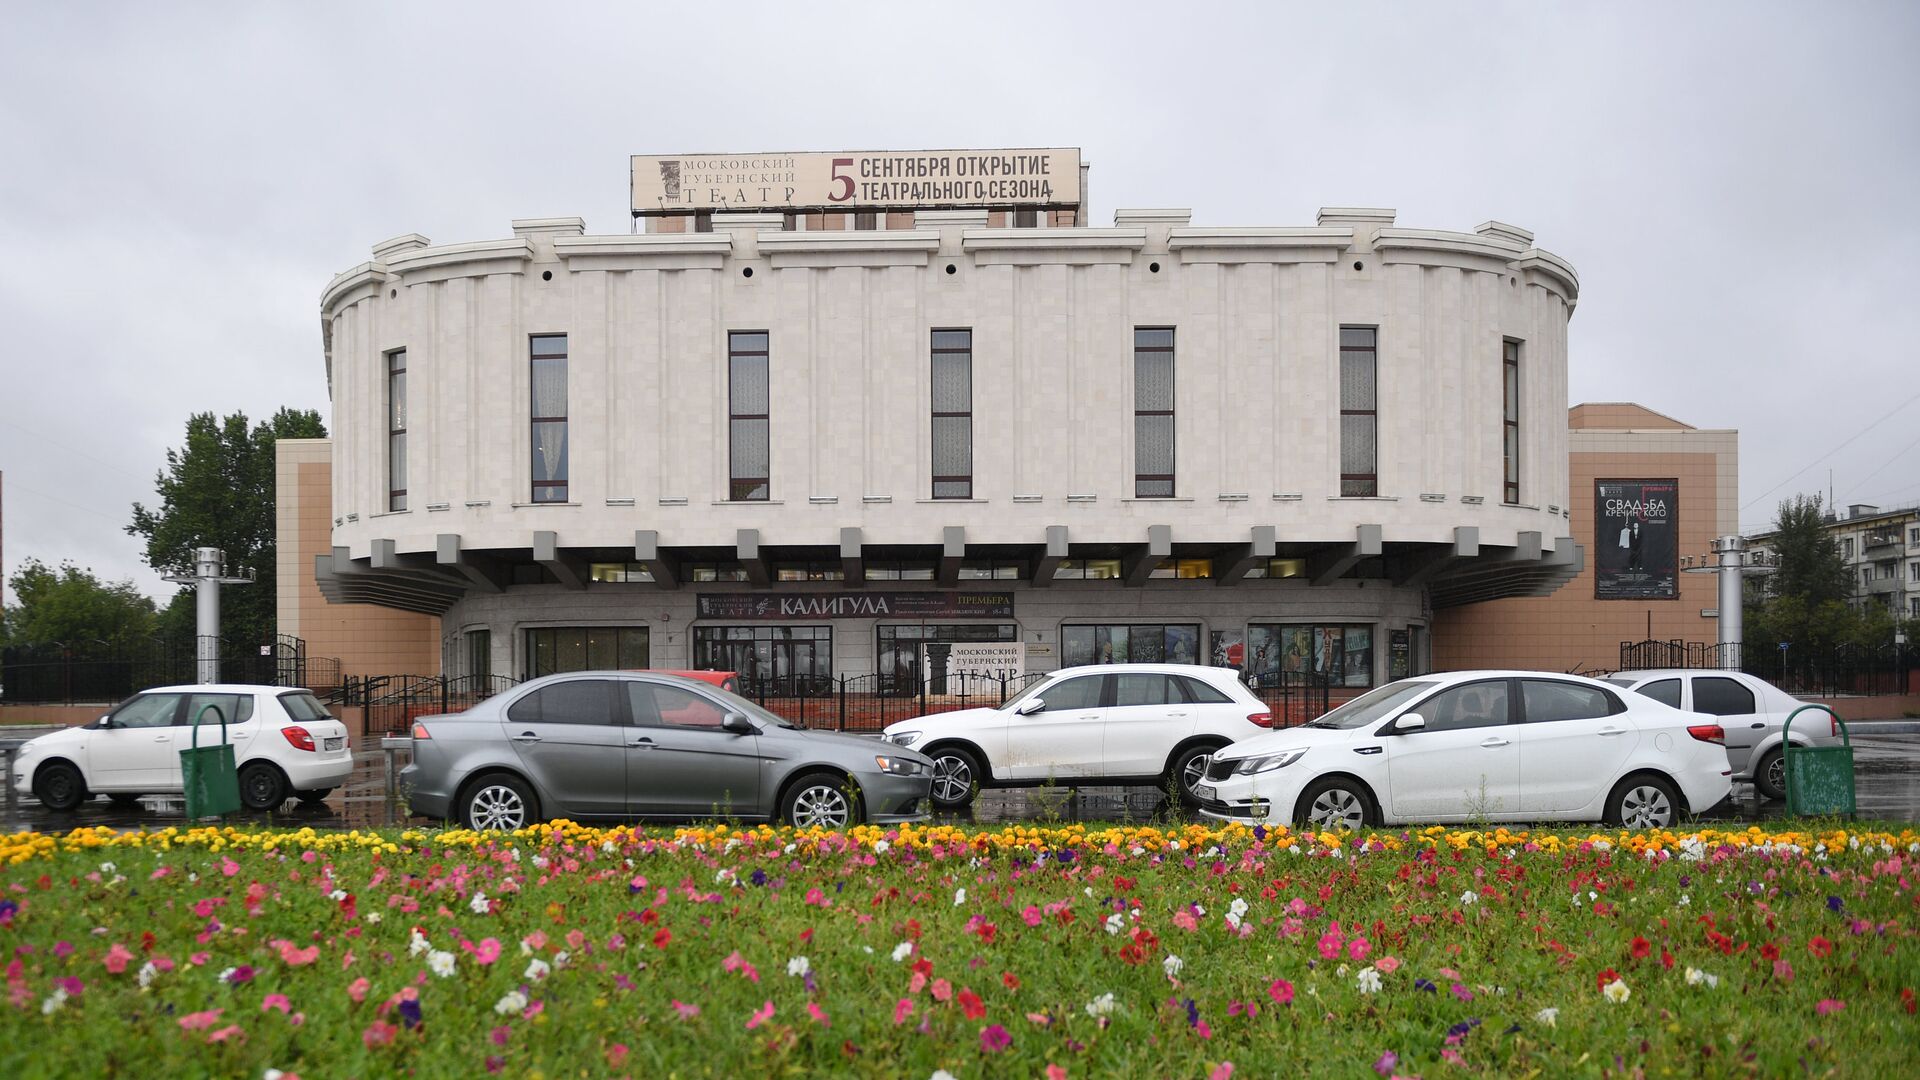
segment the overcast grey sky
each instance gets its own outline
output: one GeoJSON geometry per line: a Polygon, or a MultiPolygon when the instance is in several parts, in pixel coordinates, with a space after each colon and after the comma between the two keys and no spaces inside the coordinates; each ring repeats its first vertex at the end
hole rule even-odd
{"type": "Polygon", "coordinates": [[[1765,524],[1782,495],[1833,489],[1841,503],[1920,501],[1920,379],[1914,199],[1920,156],[1920,4],[1134,4],[914,5],[503,5],[13,3],[0,46],[0,442],[8,573],[27,557],[75,561],[165,596],[124,527],[192,410],[265,417],[284,404],[329,412],[317,315],[320,289],[381,239],[416,230],[442,243],[506,237],[512,217],[583,215],[591,232],[626,232],[628,154],[709,151],[1078,145],[1092,164],[1093,223],[1109,223],[1114,207],[1191,206],[1196,224],[1310,224],[1320,205],[1394,206],[1404,226],[1467,230],[1490,217],[1522,226],[1579,270],[1584,288],[1570,331],[1572,400],[1633,400],[1701,427],[1740,429],[1742,524],[1765,524]]]}

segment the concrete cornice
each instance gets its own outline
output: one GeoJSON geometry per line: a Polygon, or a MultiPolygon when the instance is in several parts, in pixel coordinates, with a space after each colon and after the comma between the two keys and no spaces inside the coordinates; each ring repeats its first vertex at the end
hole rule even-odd
{"type": "Polygon", "coordinates": [[[912,230],[894,230],[791,232],[762,233],[756,239],[761,254],[810,253],[937,251],[940,243],[940,235],[937,230],[916,229],[912,230]]]}
{"type": "Polygon", "coordinates": [[[1382,228],[1374,244],[1376,250],[1427,251],[1492,258],[1509,262],[1519,257],[1524,249],[1519,243],[1504,238],[1448,231],[1395,228],[1382,228]]]}
{"type": "Polygon", "coordinates": [[[1558,285],[1570,305],[1577,302],[1579,287],[1578,275],[1570,264],[1550,252],[1537,248],[1528,248],[1520,254],[1518,265],[1521,269],[1532,271],[1549,278],[1558,285]]]}
{"type": "Polygon", "coordinates": [[[1181,227],[1170,230],[1168,246],[1173,250],[1200,248],[1336,248],[1343,249],[1351,244],[1354,235],[1350,228],[1324,227],[1181,227]]]}
{"type": "Polygon", "coordinates": [[[1142,229],[1069,227],[1065,228],[1035,228],[967,230],[962,233],[963,249],[969,251],[1012,250],[1016,251],[1073,250],[1139,250],[1146,245],[1146,231],[1142,229]]]}
{"type": "Polygon", "coordinates": [[[367,262],[341,273],[332,279],[323,290],[320,302],[323,314],[328,314],[348,294],[359,288],[378,285],[388,279],[385,264],[378,262],[367,262]]]}
{"type": "Polygon", "coordinates": [[[729,255],[733,246],[733,237],[726,233],[660,233],[560,236],[553,241],[556,254],[563,259],[585,256],[625,256],[634,257],[697,254],[729,255]]]}
{"type": "Polygon", "coordinates": [[[523,236],[509,239],[493,240],[415,249],[392,256],[386,261],[386,268],[391,274],[402,275],[429,269],[448,268],[467,264],[508,260],[529,261],[533,256],[531,243],[523,236]]]}
{"type": "Polygon", "coordinates": [[[1155,224],[1183,227],[1190,224],[1192,213],[1190,208],[1123,208],[1114,210],[1114,227],[1131,228],[1155,224]]]}

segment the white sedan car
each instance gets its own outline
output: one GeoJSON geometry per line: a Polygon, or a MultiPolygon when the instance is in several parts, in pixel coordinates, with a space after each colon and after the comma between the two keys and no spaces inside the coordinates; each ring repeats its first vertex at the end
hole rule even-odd
{"type": "Polygon", "coordinates": [[[1198,790],[1206,816],[1222,820],[1287,822],[1321,828],[1415,822],[1601,820],[1631,827],[1664,827],[1721,803],[1732,786],[1723,726],[1593,679],[1541,672],[1473,671],[1424,676],[1384,685],[1299,728],[1280,730],[1238,743],[1214,755],[1198,790]]]}
{"type": "Polygon", "coordinates": [[[1176,780],[1181,798],[1190,802],[1208,756],[1236,741],[1263,733],[1273,723],[1270,709],[1241,682],[1235,669],[1175,664],[1116,664],[1065,668],[1051,673],[996,708],[980,708],[926,715],[887,726],[887,740],[923,752],[934,761],[932,799],[937,809],[950,810],[968,805],[981,787],[1037,786],[1053,781],[1159,785],[1176,780]]]}
{"type": "Polygon", "coordinates": [[[242,801],[250,810],[272,809],[293,796],[308,802],[319,802],[351,775],[353,764],[348,731],[309,691],[276,686],[211,684],[157,688],[138,693],[95,722],[28,740],[17,752],[11,780],[17,792],[34,795],[51,810],[68,811],[96,794],[107,794],[116,804],[129,805],[146,793],[181,793],[184,787],[180,750],[219,743],[222,733],[219,718],[227,720],[226,737],[233,743],[242,801]],[[194,718],[203,719],[195,735],[194,718]]]}
{"type": "MultiPolygon", "coordinates": [[[[1783,729],[1792,712],[1808,704],[1756,677],[1739,671],[1712,669],[1647,669],[1621,672],[1605,680],[1681,710],[1716,717],[1727,732],[1726,748],[1736,781],[1751,781],[1762,796],[1774,800],[1786,798],[1783,729]]],[[[1839,728],[1830,714],[1816,710],[1802,714],[1796,722],[1791,736],[1796,747],[1838,744],[1839,728]]]]}

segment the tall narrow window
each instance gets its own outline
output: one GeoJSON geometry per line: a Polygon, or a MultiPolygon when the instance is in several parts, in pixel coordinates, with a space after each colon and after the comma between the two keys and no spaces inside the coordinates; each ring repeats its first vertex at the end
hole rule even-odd
{"type": "Polygon", "coordinates": [[[932,498],[968,499],[972,497],[972,469],[971,330],[936,330],[932,332],[931,404],[932,414],[932,498]]]}
{"type": "Polygon", "coordinates": [[[860,231],[874,231],[878,229],[878,221],[876,212],[858,212],[853,215],[854,221],[854,229],[860,231]]]}
{"type": "Polygon", "coordinates": [[[1520,500],[1519,469],[1520,465],[1519,432],[1519,368],[1520,342],[1506,339],[1503,344],[1503,420],[1504,502],[1516,505],[1520,500]]]}
{"type": "Polygon", "coordinates": [[[770,498],[769,387],[769,334],[764,331],[729,332],[730,486],[729,499],[737,501],[764,501],[770,498]]]}
{"type": "Polygon", "coordinates": [[[387,354],[388,366],[389,442],[389,511],[403,511],[408,508],[406,361],[406,350],[400,349],[387,354]]]}
{"type": "Polygon", "coordinates": [[[1341,493],[1342,497],[1371,497],[1378,495],[1377,472],[1377,427],[1376,354],[1377,331],[1374,327],[1344,327],[1340,328],[1340,387],[1341,493]]]}
{"type": "Polygon", "coordinates": [[[567,339],[565,335],[536,335],[530,338],[530,370],[531,384],[530,409],[532,480],[532,502],[568,502],[568,452],[567,339]]]}
{"type": "Polygon", "coordinates": [[[1038,226],[1038,212],[1034,209],[1016,209],[1012,215],[1012,226],[1018,228],[1033,228],[1038,226]]]}
{"type": "Polygon", "coordinates": [[[1169,497],[1174,496],[1174,330],[1170,328],[1135,328],[1135,435],[1136,498],[1169,497]]]}

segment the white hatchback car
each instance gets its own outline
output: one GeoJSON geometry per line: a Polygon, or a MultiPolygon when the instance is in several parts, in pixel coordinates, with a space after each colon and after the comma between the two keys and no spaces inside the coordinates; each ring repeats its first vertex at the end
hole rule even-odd
{"type": "Polygon", "coordinates": [[[1413,822],[1597,820],[1633,827],[1664,827],[1721,803],[1731,789],[1723,726],[1593,679],[1544,672],[1474,671],[1423,676],[1382,686],[1301,727],[1271,732],[1214,754],[1198,791],[1206,816],[1226,821],[1276,821],[1326,828],[1413,822]]]}
{"type": "Polygon", "coordinates": [[[1168,664],[1115,664],[1066,668],[1051,673],[999,706],[932,714],[888,725],[886,740],[923,752],[934,761],[932,798],[936,808],[950,810],[969,805],[980,787],[1039,786],[1050,781],[1092,781],[1102,784],[1162,784],[1176,778],[1181,798],[1191,801],[1209,754],[1272,726],[1271,710],[1242,683],[1233,668],[1168,664]]]}
{"type": "MultiPolygon", "coordinates": [[[[1727,733],[1726,748],[1735,781],[1752,782],[1761,795],[1774,800],[1786,798],[1783,730],[1788,717],[1808,704],[1754,676],[1738,671],[1711,669],[1647,669],[1621,672],[1605,680],[1681,710],[1717,717],[1727,733]]],[[[1792,733],[1795,747],[1838,744],[1839,730],[1831,715],[1816,709],[1800,716],[1792,733]]]]}
{"type": "Polygon", "coordinates": [[[16,754],[11,781],[18,793],[34,795],[51,810],[68,811],[96,794],[107,794],[114,802],[129,806],[143,794],[183,792],[184,784],[180,752],[195,742],[193,723],[210,704],[220,712],[205,712],[196,737],[201,747],[221,740],[220,715],[227,719],[226,737],[233,743],[242,801],[250,810],[272,809],[292,795],[306,802],[319,802],[350,776],[354,765],[347,730],[309,691],[278,686],[213,684],[155,688],[136,694],[94,723],[41,736],[26,742],[16,754]]]}

